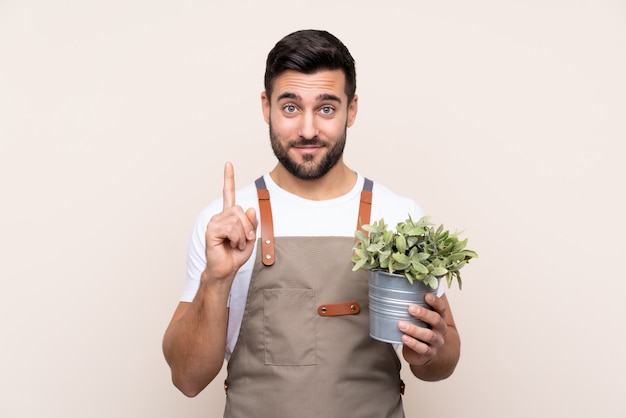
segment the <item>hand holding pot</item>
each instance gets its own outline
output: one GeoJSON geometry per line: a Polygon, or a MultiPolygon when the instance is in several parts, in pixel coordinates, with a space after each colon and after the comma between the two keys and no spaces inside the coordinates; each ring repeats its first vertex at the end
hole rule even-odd
{"type": "Polygon", "coordinates": [[[433,308],[433,311],[417,305],[410,305],[408,309],[410,315],[419,319],[430,326],[430,328],[421,327],[405,321],[399,321],[398,327],[402,333],[403,353],[404,358],[411,366],[412,372],[425,380],[438,380],[442,377],[431,379],[420,368],[430,367],[432,363],[448,363],[454,360],[454,364],[449,364],[453,370],[456,363],[454,356],[448,355],[458,351],[458,334],[451,314],[446,296],[438,297],[434,294],[430,293],[425,295],[425,302],[433,308]],[[451,330],[455,338],[448,338],[451,330]]]}

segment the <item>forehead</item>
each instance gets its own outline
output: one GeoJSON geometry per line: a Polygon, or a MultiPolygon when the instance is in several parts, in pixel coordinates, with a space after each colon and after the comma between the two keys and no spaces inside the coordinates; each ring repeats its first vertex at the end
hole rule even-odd
{"type": "Polygon", "coordinates": [[[287,70],[278,75],[274,81],[272,96],[276,98],[290,94],[304,98],[312,96],[316,97],[326,94],[331,94],[342,98],[346,98],[345,89],[345,75],[342,70],[322,70],[311,74],[307,74],[291,70],[287,70]]]}

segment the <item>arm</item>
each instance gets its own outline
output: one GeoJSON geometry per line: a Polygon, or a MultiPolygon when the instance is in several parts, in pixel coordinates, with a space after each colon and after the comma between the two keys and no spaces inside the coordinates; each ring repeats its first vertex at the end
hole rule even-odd
{"type": "Polygon", "coordinates": [[[244,212],[242,208],[234,204],[235,195],[233,166],[227,162],[224,173],[224,207],[222,212],[213,216],[207,226],[205,236],[207,265],[201,276],[199,288],[192,302],[179,304],[165,333],[163,340],[163,352],[171,371],[174,385],[188,396],[195,396],[207,386],[219,372],[224,360],[228,319],[227,303],[232,283],[238,270],[248,260],[253,250],[256,236],[257,218],[253,208],[244,212]]]}
{"type": "Polygon", "coordinates": [[[192,303],[180,302],[164,335],[163,344],[163,350],[166,360],[171,368],[172,380],[175,386],[187,396],[193,397],[202,391],[215,377],[221,369],[224,359],[228,313],[226,305],[230,286],[226,284],[212,286],[206,283],[205,274],[203,274],[198,292],[192,303]]]}
{"type": "Polygon", "coordinates": [[[432,328],[423,328],[403,321],[399,322],[399,328],[404,334],[402,338],[403,342],[403,356],[410,366],[412,372],[417,378],[427,381],[436,381],[445,379],[452,374],[458,362],[460,354],[460,338],[445,293],[440,299],[433,294],[426,295],[426,302],[435,310],[431,311],[413,304],[409,308],[409,314],[429,324],[432,328]]]}

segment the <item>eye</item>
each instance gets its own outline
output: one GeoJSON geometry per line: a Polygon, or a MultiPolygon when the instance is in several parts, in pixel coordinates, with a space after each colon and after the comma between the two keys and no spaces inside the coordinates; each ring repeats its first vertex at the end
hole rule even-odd
{"type": "Polygon", "coordinates": [[[283,106],[283,110],[287,113],[295,113],[297,110],[296,106],[291,104],[290,104],[283,106]]]}
{"type": "Polygon", "coordinates": [[[321,108],[320,111],[323,115],[330,115],[334,113],[334,108],[330,106],[325,106],[321,108]]]}

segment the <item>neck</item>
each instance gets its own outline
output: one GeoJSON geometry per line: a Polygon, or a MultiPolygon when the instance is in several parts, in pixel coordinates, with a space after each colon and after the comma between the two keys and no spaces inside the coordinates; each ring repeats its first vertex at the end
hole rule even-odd
{"type": "Polygon", "coordinates": [[[280,187],[288,192],[309,200],[326,200],[336,198],[349,192],[354,186],[358,175],[343,163],[340,162],[321,178],[312,180],[305,180],[297,178],[290,173],[279,163],[270,173],[272,180],[280,187]]]}

